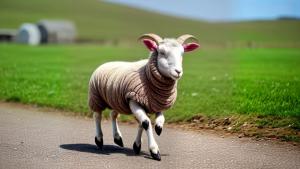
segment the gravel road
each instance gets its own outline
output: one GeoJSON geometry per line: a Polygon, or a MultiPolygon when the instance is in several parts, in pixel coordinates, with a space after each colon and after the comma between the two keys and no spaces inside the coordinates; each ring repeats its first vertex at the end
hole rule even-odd
{"type": "Polygon", "coordinates": [[[156,136],[162,157],[162,161],[158,161],[152,160],[147,148],[147,140],[144,133],[143,138],[142,153],[136,156],[131,148],[138,129],[134,125],[120,124],[120,128],[123,135],[124,149],[113,144],[112,130],[110,121],[105,121],[102,123],[104,135],[104,150],[100,152],[94,144],[94,123],[92,119],[77,117],[66,116],[61,113],[48,110],[15,104],[1,102],[0,107],[0,169],[19,168],[29,168],[33,169],[52,168],[97,168],[101,169],[106,168],[116,168],[120,169],[127,168],[133,169],[150,168],[181,168],[199,168],[242,169],[255,169],[270,168],[287,169],[289,168],[300,169],[300,148],[286,143],[282,144],[269,141],[256,141],[246,138],[227,137],[223,138],[219,136],[205,132],[197,132],[177,130],[173,128],[165,127],[160,137],[156,136]]]}

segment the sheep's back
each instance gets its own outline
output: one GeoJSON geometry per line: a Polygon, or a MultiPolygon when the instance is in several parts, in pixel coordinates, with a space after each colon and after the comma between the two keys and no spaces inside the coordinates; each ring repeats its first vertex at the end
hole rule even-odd
{"type": "Polygon", "coordinates": [[[133,82],[139,81],[140,76],[139,75],[141,69],[146,65],[148,60],[142,60],[137,62],[109,62],[102,65],[97,68],[92,75],[89,86],[89,105],[91,110],[99,112],[103,110],[107,107],[115,110],[121,113],[130,114],[131,112],[128,105],[128,100],[126,100],[126,95],[131,84],[133,82]]]}

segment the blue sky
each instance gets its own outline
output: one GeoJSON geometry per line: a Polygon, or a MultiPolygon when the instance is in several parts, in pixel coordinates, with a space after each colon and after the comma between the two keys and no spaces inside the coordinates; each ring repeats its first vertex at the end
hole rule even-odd
{"type": "Polygon", "coordinates": [[[210,21],[229,21],[252,20],[256,20],[275,19],[281,16],[285,16],[300,17],[300,0],[105,0],[109,2],[117,3],[158,12],[166,14],[189,18],[205,20],[210,21]]]}

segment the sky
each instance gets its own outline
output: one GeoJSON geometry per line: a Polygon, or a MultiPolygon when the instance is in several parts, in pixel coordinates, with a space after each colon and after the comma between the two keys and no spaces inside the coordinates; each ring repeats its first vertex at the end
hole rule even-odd
{"type": "Polygon", "coordinates": [[[283,16],[294,17],[300,18],[300,0],[105,0],[109,2],[117,3],[139,8],[157,12],[170,15],[194,19],[204,20],[213,22],[218,21],[231,21],[254,20],[265,20],[276,19],[283,16]]]}

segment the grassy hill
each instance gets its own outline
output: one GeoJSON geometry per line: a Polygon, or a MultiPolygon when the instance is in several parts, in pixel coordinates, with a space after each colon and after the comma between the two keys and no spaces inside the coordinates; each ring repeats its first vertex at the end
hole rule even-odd
{"type": "Polygon", "coordinates": [[[120,5],[111,4],[96,0],[62,0],[58,1],[46,0],[0,0],[0,28],[18,28],[22,22],[37,22],[38,20],[46,18],[51,19],[68,19],[74,21],[78,27],[80,39],[107,40],[135,41],[138,36],[146,32],[154,32],[164,36],[177,36],[181,34],[188,33],[196,35],[202,42],[209,43],[219,44],[238,43],[247,43],[252,42],[270,44],[300,44],[300,21],[284,21],[286,20],[274,21],[240,22],[241,23],[210,23],[177,18],[145,11],[120,5]]]}

